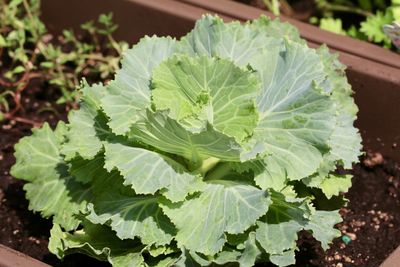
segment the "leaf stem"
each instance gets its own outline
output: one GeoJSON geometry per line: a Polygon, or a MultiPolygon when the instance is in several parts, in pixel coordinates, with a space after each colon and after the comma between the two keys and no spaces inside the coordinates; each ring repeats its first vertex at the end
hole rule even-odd
{"type": "Polygon", "coordinates": [[[220,159],[219,158],[211,157],[203,161],[201,166],[200,167],[197,171],[204,177],[207,173],[208,172],[217,165],[220,161],[220,159]]]}
{"type": "Polygon", "coordinates": [[[120,46],[116,40],[115,40],[111,34],[107,34],[107,37],[113,48],[115,49],[119,56],[121,56],[123,51],[122,50],[120,46]]]}
{"type": "Polygon", "coordinates": [[[29,18],[34,24],[35,28],[34,26],[32,33],[35,40],[38,40],[40,36],[40,34],[38,28],[37,22],[34,17],[31,10],[29,3],[28,4],[27,0],[23,0],[23,2],[22,2],[25,9],[29,18]]]}
{"type": "Polygon", "coordinates": [[[278,0],[263,0],[264,5],[266,6],[268,10],[272,12],[274,15],[278,16],[280,15],[280,11],[279,8],[280,4],[278,0]]]}
{"type": "Polygon", "coordinates": [[[324,10],[327,11],[337,11],[351,13],[357,14],[363,16],[368,17],[373,15],[372,13],[364,10],[360,8],[343,5],[335,4],[331,4],[324,1],[324,2],[319,4],[319,7],[324,10]]]}
{"type": "Polygon", "coordinates": [[[230,164],[225,163],[220,163],[214,168],[210,171],[208,173],[205,178],[205,180],[222,180],[230,171],[231,173],[231,169],[229,165],[230,164]]]}

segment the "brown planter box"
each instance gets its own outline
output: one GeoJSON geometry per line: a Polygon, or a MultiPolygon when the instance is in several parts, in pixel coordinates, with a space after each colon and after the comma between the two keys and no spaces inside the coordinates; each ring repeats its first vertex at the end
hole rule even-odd
{"type": "Polygon", "coordinates": [[[0,267],[50,267],[50,266],[44,263],[30,257],[24,254],[9,248],[0,244],[0,267]]]}
{"type": "Polygon", "coordinates": [[[380,266],[381,267],[398,267],[400,264],[400,245],[380,266]]]}
{"type": "MultiPolygon", "coordinates": [[[[351,84],[356,92],[356,101],[360,109],[357,125],[362,131],[365,148],[381,151],[386,156],[400,160],[400,89],[400,56],[394,54],[371,45],[323,31],[306,24],[290,20],[294,24],[300,29],[302,36],[306,38],[311,46],[317,46],[324,42],[328,44],[334,51],[340,52],[340,59],[349,67],[347,72],[351,84]],[[397,147],[393,147],[393,143],[397,143],[397,147]]],[[[52,32],[58,32],[66,28],[73,28],[79,31],[79,25],[91,19],[96,19],[100,13],[113,12],[116,23],[120,26],[116,34],[117,39],[122,39],[135,44],[143,35],[168,35],[179,37],[187,33],[194,25],[195,21],[205,13],[217,13],[227,21],[235,19],[245,20],[257,17],[262,13],[271,15],[258,9],[225,0],[204,1],[199,0],[71,0],[42,0],[43,19],[52,32]]],[[[35,267],[43,267],[47,265],[0,245],[0,267],[30,266],[35,267]]],[[[381,265],[387,267],[396,265],[381,265]]],[[[392,261],[390,255],[388,262],[392,261]]]]}

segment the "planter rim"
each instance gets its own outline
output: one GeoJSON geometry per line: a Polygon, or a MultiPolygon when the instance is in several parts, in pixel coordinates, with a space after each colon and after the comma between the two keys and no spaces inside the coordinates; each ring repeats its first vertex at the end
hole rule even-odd
{"type": "MultiPolygon", "coordinates": [[[[366,58],[376,62],[396,68],[400,68],[400,55],[375,45],[349,37],[329,32],[312,25],[280,15],[278,19],[289,22],[299,28],[301,36],[312,43],[321,44],[325,43],[331,48],[340,52],[345,52],[349,54],[366,58]]],[[[247,20],[256,18],[263,14],[274,19],[278,17],[269,12],[259,8],[236,2],[232,0],[216,0],[212,1],[194,0],[175,0],[175,1],[189,4],[215,12],[219,14],[241,20],[247,20]]]]}
{"type": "Polygon", "coordinates": [[[400,263],[400,246],[396,248],[389,256],[380,266],[381,267],[398,267],[400,263]]]}
{"type": "MultiPolygon", "coordinates": [[[[157,10],[166,14],[172,15],[179,14],[179,17],[190,20],[195,20],[201,17],[202,14],[209,12],[208,9],[203,8],[199,6],[189,5],[183,1],[167,0],[150,0],[152,1],[144,0],[122,0],[124,1],[131,2],[141,6],[157,10]]],[[[221,17],[226,19],[228,17],[221,14],[221,17]]]]}
{"type": "Polygon", "coordinates": [[[0,244],[0,267],[25,267],[29,266],[30,267],[50,267],[50,266],[27,255],[0,244]]]}

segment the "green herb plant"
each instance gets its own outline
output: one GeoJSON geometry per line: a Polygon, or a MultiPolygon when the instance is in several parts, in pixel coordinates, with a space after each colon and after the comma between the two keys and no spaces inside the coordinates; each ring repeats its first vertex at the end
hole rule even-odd
{"type": "MultiPolygon", "coordinates": [[[[319,25],[320,28],[325,30],[378,44],[386,48],[394,48],[389,37],[383,32],[382,27],[386,24],[390,24],[395,21],[400,21],[400,0],[392,0],[388,1],[380,0],[360,0],[356,1],[344,0],[315,0],[316,10],[314,16],[309,19],[311,23],[319,25]]],[[[276,15],[280,14],[282,10],[286,10],[285,15],[291,16],[293,11],[287,1],[272,0],[274,1],[264,0],[265,7],[276,15]]]]}
{"type": "Polygon", "coordinates": [[[17,113],[22,107],[21,100],[23,91],[29,88],[30,79],[41,79],[50,83],[54,89],[61,91],[61,98],[56,102],[60,104],[65,103],[73,104],[78,98],[76,89],[79,85],[79,80],[83,77],[93,80],[103,80],[110,79],[119,66],[120,55],[127,45],[122,42],[116,42],[112,36],[117,27],[112,21],[112,14],[101,14],[97,23],[91,22],[83,24],[82,28],[85,32],[82,36],[86,35],[90,37],[84,41],[77,37],[72,30],[64,30],[63,35],[56,38],[48,32],[40,17],[40,0],[35,0],[0,0],[0,53],[2,73],[0,75],[0,109],[1,119],[18,119],[24,121],[24,119],[15,117],[17,113]]]}
{"type": "Polygon", "coordinates": [[[384,1],[361,0],[354,4],[354,1],[338,1],[318,0],[317,4],[323,15],[319,23],[321,28],[326,30],[360,39],[369,41],[373,43],[379,44],[387,48],[391,48],[392,46],[391,39],[384,33],[382,29],[385,24],[390,24],[395,21],[400,21],[400,0],[391,0],[389,5],[384,1]],[[347,13],[360,16],[361,20],[359,24],[351,24],[345,28],[340,17],[335,17],[336,12],[347,13]]]}
{"type": "Polygon", "coordinates": [[[251,267],[257,262],[271,262],[279,266],[294,264],[298,231],[310,231],[326,250],[333,238],[341,235],[333,226],[341,221],[338,210],[344,202],[340,192],[346,192],[351,185],[351,176],[335,174],[336,166],[351,167],[360,154],[360,135],[353,125],[357,111],[342,63],[323,46],[317,50],[309,48],[292,25],[261,17],[243,25],[238,22],[224,23],[220,18],[208,15],[198,21],[192,31],[179,40],[168,37],[146,37],[124,53],[121,69],[117,72],[114,80],[107,84],[83,85],[79,110],[70,111],[68,125],[61,121],[54,131],[46,124],[40,129],[34,129],[32,136],[22,138],[15,147],[16,164],[11,168],[12,175],[26,181],[24,189],[30,202],[29,208],[54,221],[48,249],[60,258],[71,253],[84,253],[117,266],[204,266],[232,264],[251,267]]]}

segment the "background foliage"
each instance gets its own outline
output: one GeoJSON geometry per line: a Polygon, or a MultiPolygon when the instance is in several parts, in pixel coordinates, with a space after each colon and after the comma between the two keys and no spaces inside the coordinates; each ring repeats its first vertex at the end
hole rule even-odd
{"type": "Polygon", "coordinates": [[[40,0],[0,0],[0,119],[13,119],[22,106],[23,91],[29,90],[29,82],[36,78],[49,83],[54,93],[60,95],[57,103],[61,104],[66,103],[73,106],[76,101],[78,92],[73,90],[79,86],[79,82],[83,77],[91,81],[102,81],[112,78],[112,74],[119,68],[119,60],[122,52],[128,45],[124,43],[115,41],[112,35],[117,30],[117,25],[112,22],[112,14],[101,14],[96,22],[90,21],[82,25],[82,33],[77,34],[70,30],[64,30],[61,36],[55,36],[49,33],[40,17],[40,0]]]}
{"type": "Polygon", "coordinates": [[[264,5],[272,12],[276,15],[282,14],[292,16],[297,6],[308,6],[308,13],[312,16],[306,16],[309,22],[317,25],[321,28],[335,33],[344,35],[378,44],[386,48],[394,48],[389,37],[385,35],[382,29],[383,25],[391,23],[395,21],[400,21],[400,0],[314,0],[311,5],[308,0],[294,0],[290,1],[282,0],[263,0],[264,5]]]}

